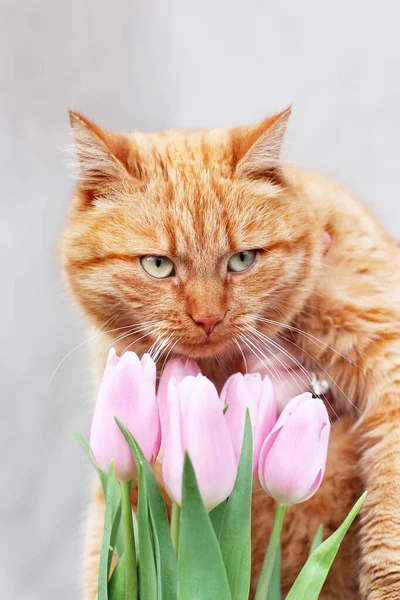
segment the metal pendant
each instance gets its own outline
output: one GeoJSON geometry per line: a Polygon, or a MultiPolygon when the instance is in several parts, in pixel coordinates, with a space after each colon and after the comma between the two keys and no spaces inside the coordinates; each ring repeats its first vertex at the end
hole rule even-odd
{"type": "Polygon", "coordinates": [[[315,373],[311,372],[310,390],[313,396],[318,398],[322,398],[330,392],[330,385],[328,380],[321,378],[315,373]]]}

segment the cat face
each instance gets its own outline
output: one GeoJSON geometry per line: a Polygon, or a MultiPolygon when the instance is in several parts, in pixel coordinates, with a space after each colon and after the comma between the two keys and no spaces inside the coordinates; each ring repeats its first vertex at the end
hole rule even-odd
{"type": "Polygon", "coordinates": [[[117,135],[105,132],[78,114],[71,114],[71,122],[80,168],[79,184],[63,240],[63,264],[72,290],[88,317],[100,328],[115,331],[115,338],[122,337],[118,349],[152,350],[156,357],[171,352],[199,358],[237,353],[259,342],[267,318],[270,333],[280,327],[274,322],[289,322],[301,308],[311,291],[315,275],[315,260],[321,252],[322,235],[311,207],[296,193],[279,165],[279,153],[288,115],[288,110],[254,127],[208,132],[117,135]]]}

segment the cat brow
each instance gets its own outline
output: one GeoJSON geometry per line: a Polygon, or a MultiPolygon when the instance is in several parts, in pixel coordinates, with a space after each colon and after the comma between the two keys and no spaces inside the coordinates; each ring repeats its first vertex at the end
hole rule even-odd
{"type": "Polygon", "coordinates": [[[103,264],[109,261],[118,260],[133,262],[137,258],[138,254],[114,253],[108,253],[107,255],[94,257],[84,260],[74,260],[71,264],[76,267],[88,267],[103,264]]]}

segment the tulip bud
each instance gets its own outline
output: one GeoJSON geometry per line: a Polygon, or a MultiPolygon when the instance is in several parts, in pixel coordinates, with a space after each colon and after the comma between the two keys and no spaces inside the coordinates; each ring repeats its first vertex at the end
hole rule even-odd
{"type": "Polygon", "coordinates": [[[221,392],[221,399],[224,405],[228,405],[225,418],[232,440],[237,462],[239,462],[242,447],[245,423],[246,409],[249,408],[253,437],[253,472],[257,471],[260,452],[263,443],[275,424],[277,416],[277,408],[274,388],[270,380],[267,376],[262,380],[260,374],[243,375],[238,373],[228,379],[221,392]]]}
{"type": "Polygon", "coordinates": [[[167,362],[161,374],[158,389],[157,397],[160,404],[166,405],[167,401],[168,384],[171,378],[174,378],[178,384],[187,376],[196,376],[201,373],[200,368],[196,361],[186,358],[175,356],[167,362]]]}
{"type": "Polygon", "coordinates": [[[185,453],[188,453],[194,468],[200,493],[207,510],[211,510],[228,497],[232,490],[236,479],[237,467],[232,443],[222,410],[222,406],[215,387],[206,377],[199,375],[196,377],[188,376],[179,384],[173,379],[169,382],[168,390],[166,424],[164,435],[164,453],[162,465],[162,474],[166,489],[172,500],[180,506],[182,495],[182,478],[185,453]]]}
{"type": "Polygon", "coordinates": [[[120,359],[112,348],[109,354],[107,364],[99,390],[92,421],[90,436],[90,446],[92,458],[97,466],[104,472],[108,472],[110,462],[114,459],[114,466],[115,478],[121,481],[127,481],[135,479],[138,472],[128,444],[114,419],[115,415],[129,430],[139,445],[144,455],[150,464],[156,460],[160,445],[161,432],[155,390],[156,367],[150,356],[145,354],[141,361],[134,352],[125,352],[120,359]]]}
{"type": "Polygon", "coordinates": [[[322,481],[326,464],[330,427],[329,417],[324,403],[320,399],[314,398],[309,392],[296,397],[285,407],[276,424],[262,446],[259,461],[259,477],[262,487],[279,505],[288,506],[306,501],[317,491],[322,481]]]}
{"type": "Polygon", "coordinates": [[[167,409],[167,398],[169,381],[174,378],[178,384],[187,376],[196,376],[201,373],[200,367],[198,365],[194,360],[179,357],[175,357],[170,360],[167,363],[161,374],[157,394],[157,398],[159,410],[162,432],[161,446],[159,460],[161,461],[164,446],[163,439],[163,431],[165,428],[165,420],[167,409]]]}

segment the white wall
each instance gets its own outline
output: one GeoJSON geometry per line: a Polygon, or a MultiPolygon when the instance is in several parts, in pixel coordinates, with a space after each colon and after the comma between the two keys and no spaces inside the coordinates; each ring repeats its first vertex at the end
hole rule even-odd
{"type": "Polygon", "coordinates": [[[72,188],[62,161],[62,147],[68,142],[67,107],[75,107],[106,127],[120,129],[147,129],[225,125],[253,122],[293,102],[293,115],[285,153],[290,161],[330,173],[370,204],[393,234],[400,236],[400,216],[398,194],[400,67],[399,7],[395,0],[378,3],[341,0],[331,3],[314,0],[269,2],[265,1],[121,0],[66,0],[2,0],[0,6],[0,166],[1,200],[0,234],[2,338],[0,368],[2,413],[0,435],[2,450],[0,510],[1,514],[0,581],[1,597],[16,600],[77,598],[79,552],[90,468],[72,436],[74,427],[87,434],[90,415],[90,375],[86,345],[79,348],[67,357],[48,386],[54,368],[70,351],[87,337],[81,320],[63,290],[57,259],[57,246],[72,188]]]}

